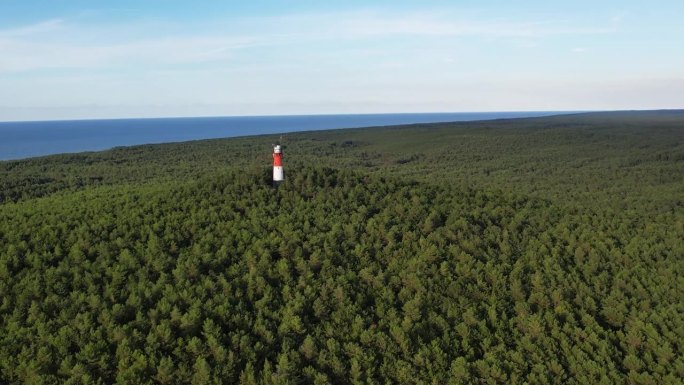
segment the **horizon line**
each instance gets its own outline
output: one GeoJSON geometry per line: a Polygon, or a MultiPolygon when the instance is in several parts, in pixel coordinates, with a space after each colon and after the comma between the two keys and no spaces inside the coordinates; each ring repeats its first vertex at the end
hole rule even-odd
{"type": "Polygon", "coordinates": [[[103,121],[118,120],[139,120],[172,119],[195,119],[228,118],[287,117],[335,116],[362,116],[385,115],[410,115],[461,114],[494,114],[517,113],[538,113],[561,114],[604,112],[650,111],[675,111],[681,109],[672,109],[665,108],[661,109],[632,109],[604,110],[600,109],[594,110],[554,110],[550,109],[530,110],[491,110],[469,111],[442,111],[420,112],[375,112],[353,113],[315,113],[269,114],[203,115],[178,115],[138,117],[84,118],[46,119],[24,120],[0,120],[0,124],[9,123],[28,123],[51,122],[103,121]]]}

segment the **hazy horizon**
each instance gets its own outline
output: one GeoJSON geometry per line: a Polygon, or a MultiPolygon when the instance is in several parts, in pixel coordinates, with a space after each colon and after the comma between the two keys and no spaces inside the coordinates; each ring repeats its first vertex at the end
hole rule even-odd
{"type": "Polygon", "coordinates": [[[108,118],[87,118],[43,119],[31,120],[20,119],[10,120],[0,120],[0,123],[27,123],[75,121],[127,120],[181,119],[242,118],[297,117],[321,117],[344,116],[352,116],[415,115],[466,115],[470,114],[474,115],[491,114],[543,114],[546,116],[561,114],[569,114],[599,112],[653,111],[661,110],[666,111],[673,111],[679,109],[660,109],[654,110],[650,109],[646,110],[631,109],[629,110],[584,110],[580,111],[562,110],[528,110],[506,111],[438,111],[416,112],[412,111],[400,112],[382,112],[356,113],[322,113],[300,114],[270,114],[248,115],[180,115],[132,117],[125,116],[108,118]]]}

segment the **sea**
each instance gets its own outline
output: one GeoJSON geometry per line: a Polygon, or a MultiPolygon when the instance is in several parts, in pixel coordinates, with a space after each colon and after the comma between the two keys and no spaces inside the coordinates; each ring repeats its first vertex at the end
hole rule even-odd
{"type": "Polygon", "coordinates": [[[54,154],[106,150],[114,147],[220,138],[319,130],[428,123],[469,121],[548,116],[566,112],[491,112],[368,114],[323,115],[252,116],[122,119],[1,122],[0,123],[0,160],[13,160],[54,154]]]}

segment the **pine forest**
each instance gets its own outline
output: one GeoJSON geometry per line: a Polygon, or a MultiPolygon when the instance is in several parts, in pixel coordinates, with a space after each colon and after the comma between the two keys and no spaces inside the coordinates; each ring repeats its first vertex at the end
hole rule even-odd
{"type": "Polygon", "coordinates": [[[573,114],[550,117],[335,130],[139,146],[0,162],[0,384],[683,384],[684,372],[684,111],[655,111],[573,114]],[[271,143],[283,144],[285,181],[275,188],[271,180],[271,143]]]}

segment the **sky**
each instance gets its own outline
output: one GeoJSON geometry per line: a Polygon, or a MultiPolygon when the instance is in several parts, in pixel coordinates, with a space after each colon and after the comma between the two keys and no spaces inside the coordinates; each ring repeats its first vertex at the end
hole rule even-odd
{"type": "Polygon", "coordinates": [[[684,108],[684,1],[582,0],[567,2],[537,1],[363,1],[347,0],[309,1],[41,0],[0,0],[0,121],[177,116],[271,115],[352,113],[523,111],[556,111],[684,108]]]}

